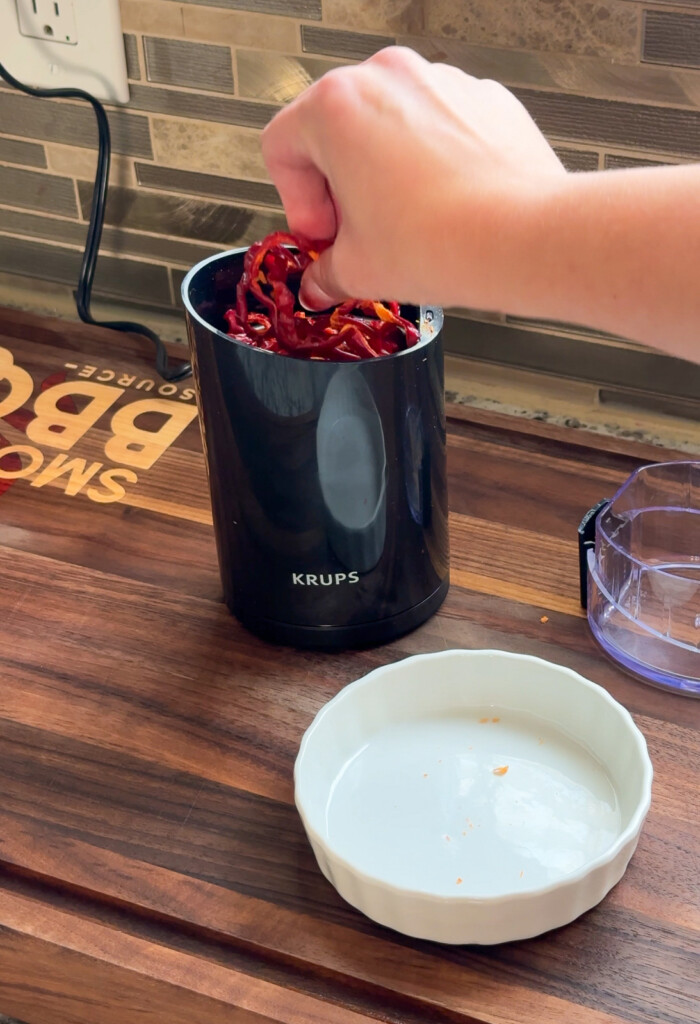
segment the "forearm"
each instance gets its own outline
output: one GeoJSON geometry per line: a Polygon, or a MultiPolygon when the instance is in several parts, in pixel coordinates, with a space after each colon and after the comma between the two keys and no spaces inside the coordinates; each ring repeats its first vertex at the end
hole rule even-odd
{"type": "Polygon", "coordinates": [[[700,357],[700,165],[568,175],[522,217],[517,229],[517,241],[512,258],[512,296],[504,295],[509,312],[524,316],[574,321],[636,340],[696,362],[700,357]]]}

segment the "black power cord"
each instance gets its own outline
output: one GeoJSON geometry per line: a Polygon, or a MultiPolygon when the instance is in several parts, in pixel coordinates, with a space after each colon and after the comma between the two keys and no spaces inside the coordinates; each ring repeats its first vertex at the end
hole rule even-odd
{"type": "Polygon", "coordinates": [[[81,320],[86,323],[123,332],[140,334],[150,339],[155,347],[157,372],[166,381],[180,381],[191,375],[192,370],[190,362],[182,362],[171,366],[166,349],[162,341],[150,328],[137,323],[126,321],[101,322],[94,319],[90,310],[91,295],[104,221],[111,151],[110,128],[105,110],[100,101],[86,91],[76,88],[45,89],[28,86],[15,79],[0,62],[0,77],[16,89],[29,95],[44,98],[62,98],[83,100],[91,104],[96,115],[98,131],[98,155],[90,217],[76,295],[77,312],[81,320]]]}

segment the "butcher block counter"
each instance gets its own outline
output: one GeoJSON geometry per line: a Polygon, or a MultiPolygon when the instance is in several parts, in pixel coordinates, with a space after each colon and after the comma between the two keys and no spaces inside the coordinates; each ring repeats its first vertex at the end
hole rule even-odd
{"type": "Polygon", "coordinates": [[[296,651],[264,643],[244,630],[222,603],[205,470],[191,380],[167,385],[155,376],[145,340],[7,309],[0,311],[0,1012],[36,1024],[330,1024],[450,1022],[620,1024],[697,1022],[700,994],[698,781],[700,702],[650,688],[625,675],[595,644],[580,606],[576,530],[583,513],[612,492],[639,464],[680,457],[674,452],[463,407],[447,407],[452,589],[439,613],[416,631],[385,647],[334,654],[296,651]],[[374,924],[341,900],[317,867],[293,803],[293,765],[302,735],[319,708],[348,683],[388,661],[449,648],[494,648],[536,655],[572,668],[604,687],[629,709],[647,741],[655,772],[651,810],[627,873],[602,903],[573,924],[535,939],[493,947],[450,947],[412,940],[374,924]]]}

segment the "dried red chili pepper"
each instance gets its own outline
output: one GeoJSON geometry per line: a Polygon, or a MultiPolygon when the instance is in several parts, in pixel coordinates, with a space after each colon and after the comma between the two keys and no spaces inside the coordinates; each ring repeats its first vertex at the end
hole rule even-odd
{"type": "Polygon", "coordinates": [[[333,361],[351,361],[389,355],[416,344],[420,338],[417,326],[401,316],[398,303],[349,299],[329,312],[310,314],[297,307],[297,293],[302,274],[323,248],[323,244],[313,244],[285,232],[276,232],[249,247],[244,259],[244,268],[237,287],[236,304],[224,313],[229,336],[254,347],[294,357],[333,361]]]}

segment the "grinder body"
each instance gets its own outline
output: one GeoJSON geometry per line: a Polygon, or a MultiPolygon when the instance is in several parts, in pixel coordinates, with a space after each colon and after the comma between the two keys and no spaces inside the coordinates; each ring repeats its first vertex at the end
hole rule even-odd
{"type": "Polygon", "coordinates": [[[436,308],[403,309],[402,314],[418,319],[422,340],[415,346],[390,356],[344,363],[297,359],[260,350],[225,336],[223,312],[235,303],[235,288],[242,271],[245,249],[215,256],[192,269],[183,286],[224,596],[231,611],[248,628],[267,639],[296,646],[336,649],[386,642],[420,624],[440,606],[449,586],[443,356],[441,339],[442,311],[436,308]]]}

